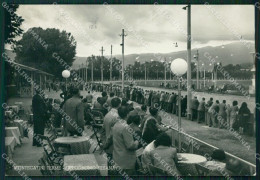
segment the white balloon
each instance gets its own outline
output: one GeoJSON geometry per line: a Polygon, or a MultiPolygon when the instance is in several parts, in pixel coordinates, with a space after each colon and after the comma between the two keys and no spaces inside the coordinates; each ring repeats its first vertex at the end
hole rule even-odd
{"type": "Polygon", "coordinates": [[[180,76],[186,73],[187,71],[187,63],[184,59],[178,58],[174,60],[171,62],[171,70],[175,75],[180,76]]]}
{"type": "Polygon", "coordinates": [[[62,76],[65,78],[69,78],[70,76],[70,71],[66,70],[62,71],[62,76]]]}

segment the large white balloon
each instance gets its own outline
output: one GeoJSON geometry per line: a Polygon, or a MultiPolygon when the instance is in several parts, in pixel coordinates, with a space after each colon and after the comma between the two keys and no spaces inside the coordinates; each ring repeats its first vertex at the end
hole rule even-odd
{"type": "Polygon", "coordinates": [[[178,58],[174,60],[171,62],[171,70],[175,75],[180,76],[186,73],[187,71],[187,63],[184,59],[178,58]]]}
{"type": "Polygon", "coordinates": [[[66,70],[62,71],[62,75],[65,79],[66,78],[70,77],[70,71],[66,70]]]}

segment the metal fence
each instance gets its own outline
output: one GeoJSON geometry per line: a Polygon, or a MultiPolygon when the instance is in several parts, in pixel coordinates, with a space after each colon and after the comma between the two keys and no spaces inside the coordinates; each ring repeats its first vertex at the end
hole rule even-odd
{"type": "MultiPolygon", "coordinates": [[[[206,155],[211,155],[214,150],[219,148],[216,147],[201,140],[187,134],[183,132],[181,132],[181,137],[182,147],[184,151],[185,149],[187,153],[198,154],[206,157],[206,155]]],[[[244,175],[251,176],[255,174],[256,172],[256,165],[253,164],[249,162],[234,155],[227,152],[225,152],[227,161],[231,159],[235,159],[239,161],[242,167],[240,170],[240,172],[237,172],[237,175],[244,175]]],[[[178,147],[178,130],[172,127],[170,127],[172,138],[172,145],[176,147],[178,147]]]]}

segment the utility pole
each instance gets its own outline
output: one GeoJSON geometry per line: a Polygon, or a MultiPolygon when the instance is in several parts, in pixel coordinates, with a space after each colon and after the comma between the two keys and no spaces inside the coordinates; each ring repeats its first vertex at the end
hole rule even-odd
{"type": "Polygon", "coordinates": [[[124,33],[124,29],[122,29],[122,34],[119,35],[122,36],[122,44],[120,44],[122,47],[122,92],[123,94],[124,86],[124,37],[128,36],[124,33]]]}
{"type": "Polygon", "coordinates": [[[192,96],[191,91],[191,7],[189,3],[187,6],[182,9],[188,10],[187,11],[187,66],[188,64],[187,71],[187,118],[190,119],[191,119],[191,100],[192,96]]]}
{"type": "Polygon", "coordinates": [[[101,50],[101,56],[102,54],[101,59],[101,83],[103,87],[103,52],[106,50],[103,49],[103,45],[101,49],[100,52],[101,50]]]}
{"type": "Polygon", "coordinates": [[[166,78],[167,65],[166,58],[164,58],[164,87],[166,87],[166,80],[167,76],[166,78]]]}
{"type": "Polygon", "coordinates": [[[196,87],[198,91],[199,87],[199,54],[197,49],[196,53],[197,67],[196,76],[196,80],[197,84],[196,82],[197,87],[196,87]]]}
{"type": "Polygon", "coordinates": [[[93,79],[93,58],[91,61],[91,78],[92,84],[94,82],[93,79]]]}
{"type": "Polygon", "coordinates": [[[147,64],[145,60],[145,86],[147,83],[147,64]]]}
{"type": "Polygon", "coordinates": [[[111,46],[111,52],[110,65],[110,81],[112,81],[112,44],[111,46]]]}
{"type": "Polygon", "coordinates": [[[86,60],[86,81],[87,83],[88,75],[88,60],[86,60]]]}

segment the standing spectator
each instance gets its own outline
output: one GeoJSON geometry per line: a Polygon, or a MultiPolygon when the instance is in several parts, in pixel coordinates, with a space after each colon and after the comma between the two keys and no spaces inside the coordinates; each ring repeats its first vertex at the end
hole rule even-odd
{"type": "Polygon", "coordinates": [[[226,109],[227,117],[227,128],[230,128],[230,114],[231,108],[230,104],[227,104],[227,111],[226,109]]]}
{"type": "Polygon", "coordinates": [[[70,136],[79,135],[77,136],[82,136],[82,131],[83,133],[85,123],[84,120],[84,107],[82,102],[81,102],[79,90],[78,88],[73,88],[71,92],[72,92],[72,98],[68,99],[65,103],[63,107],[63,109],[66,114],[64,125],[65,136],[68,132],[70,136]]]}
{"type": "Polygon", "coordinates": [[[168,102],[170,95],[167,91],[165,95],[164,108],[165,112],[169,111],[168,110],[168,102]]]}
{"type": "Polygon", "coordinates": [[[128,111],[126,107],[119,107],[118,112],[119,117],[119,121],[116,123],[112,129],[113,145],[113,158],[116,165],[120,167],[123,171],[129,175],[134,175],[135,173],[136,154],[135,151],[137,150],[138,146],[138,141],[134,141],[132,134],[129,131],[130,126],[126,124],[126,120],[128,115],[128,111]]]}
{"type": "Polygon", "coordinates": [[[165,97],[165,93],[163,90],[160,94],[160,108],[163,109],[164,107],[165,97]]]}
{"type": "Polygon", "coordinates": [[[206,120],[206,126],[207,124],[210,128],[212,126],[211,113],[210,114],[209,110],[213,103],[213,99],[211,96],[210,100],[208,100],[205,106],[206,120]]]}
{"type": "Polygon", "coordinates": [[[239,121],[238,125],[239,123],[239,133],[242,134],[243,134],[245,129],[246,129],[246,132],[248,130],[247,127],[248,129],[247,125],[250,119],[250,115],[251,113],[247,106],[247,103],[245,102],[243,102],[238,112],[239,121]]]}
{"type": "Polygon", "coordinates": [[[186,94],[181,103],[181,116],[184,117],[186,116],[187,104],[187,96],[186,94]]]}
{"type": "Polygon", "coordinates": [[[92,103],[93,97],[90,91],[89,90],[87,96],[86,94],[87,103],[92,103]]]}
{"type": "Polygon", "coordinates": [[[154,92],[153,91],[152,98],[151,102],[152,100],[151,104],[152,102],[151,107],[155,107],[158,108],[160,104],[159,105],[160,101],[160,95],[158,91],[158,93],[154,92]]]}
{"type": "Polygon", "coordinates": [[[152,104],[153,91],[151,90],[149,93],[148,106],[151,106],[152,104]]]}
{"type": "Polygon", "coordinates": [[[227,124],[227,111],[226,113],[227,108],[226,104],[226,100],[222,100],[224,101],[219,105],[219,120],[220,120],[219,124],[219,128],[224,128],[224,125],[227,124]]]}
{"type": "Polygon", "coordinates": [[[149,104],[149,91],[145,90],[145,99],[144,103],[147,107],[149,104]]]}
{"type": "Polygon", "coordinates": [[[134,89],[132,87],[130,90],[130,98],[131,102],[133,99],[133,95],[134,89]]]}
{"type": "Polygon", "coordinates": [[[205,120],[205,98],[203,97],[201,102],[199,103],[198,110],[198,123],[199,123],[203,122],[204,124],[205,120]]]}
{"type": "Polygon", "coordinates": [[[34,131],[33,138],[33,146],[35,146],[40,147],[41,145],[38,134],[39,135],[44,135],[44,131],[46,118],[47,114],[47,108],[44,101],[43,97],[40,94],[39,90],[37,89],[35,89],[36,93],[33,97],[32,102],[33,121],[34,125],[33,130],[34,131]]]}
{"type": "Polygon", "coordinates": [[[173,98],[172,109],[172,113],[175,114],[176,114],[176,108],[177,98],[177,94],[174,94],[173,98]]]}
{"type": "Polygon", "coordinates": [[[198,101],[196,96],[192,99],[191,104],[191,108],[192,114],[191,119],[192,121],[197,120],[197,115],[198,111],[199,101],[198,101]]]}
{"type": "Polygon", "coordinates": [[[215,103],[212,103],[214,104],[210,107],[209,111],[211,114],[211,118],[213,126],[213,127],[217,127],[217,122],[218,124],[217,119],[219,111],[219,102],[217,99],[215,103]]]}
{"type": "Polygon", "coordinates": [[[236,130],[237,130],[236,127],[234,127],[234,125],[237,121],[237,116],[239,108],[238,107],[238,102],[237,101],[233,101],[232,105],[230,109],[230,127],[234,128],[236,130]]]}
{"type": "Polygon", "coordinates": [[[166,112],[172,113],[173,101],[174,96],[174,92],[173,91],[168,100],[168,111],[166,112]]]}
{"type": "MultiPolygon", "coordinates": [[[[121,101],[119,98],[113,98],[111,101],[112,109],[105,115],[104,119],[103,128],[105,132],[105,137],[101,138],[103,139],[104,148],[107,155],[110,159],[113,159],[113,147],[112,142],[109,142],[111,135],[112,128],[118,120],[119,115],[118,114],[118,108],[120,107],[121,101]]],[[[108,161],[108,167],[111,168],[112,166],[111,161],[108,161]]]]}
{"type": "MultiPolygon", "coordinates": [[[[179,114],[179,100],[178,102],[179,96],[177,96],[176,101],[176,113],[177,117],[179,114]]],[[[180,99],[180,107],[181,105],[181,104],[183,96],[181,96],[180,99]]]]}

